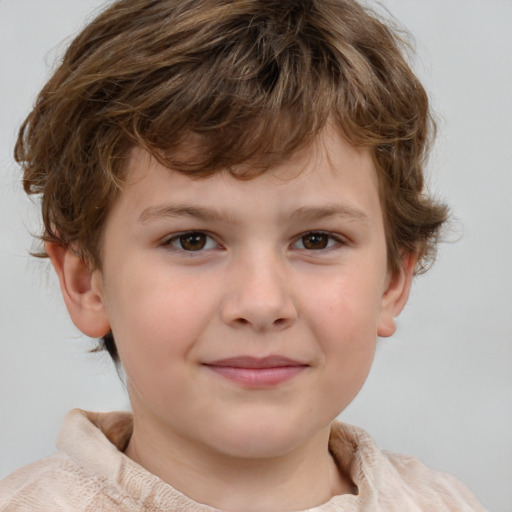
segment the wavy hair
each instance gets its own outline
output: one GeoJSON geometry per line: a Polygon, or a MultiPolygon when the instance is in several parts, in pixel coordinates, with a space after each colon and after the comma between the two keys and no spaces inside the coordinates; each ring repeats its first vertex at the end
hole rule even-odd
{"type": "Polygon", "coordinates": [[[333,122],[355,146],[369,148],[378,174],[390,267],[398,269],[403,249],[419,254],[417,271],[425,270],[434,258],[440,228],[447,217],[447,207],[427,195],[424,182],[424,163],[434,130],[427,94],[405,59],[407,48],[397,31],[355,0],[117,0],[101,13],[72,41],[57,69],[41,91],[33,109],[21,127],[14,154],[24,170],[24,189],[29,194],[40,194],[44,227],[43,240],[63,244],[73,244],[92,268],[101,267],[100,251],[102,230],[111,206],[123,187],[130,148],[141,146],[166,166],[199,179],[224,170],[247,180],[286,159],[295,151],[313,141],[328,122],[333,122]],[[193,152],[185,146],[190,139],[195,141],[193,152]]]}

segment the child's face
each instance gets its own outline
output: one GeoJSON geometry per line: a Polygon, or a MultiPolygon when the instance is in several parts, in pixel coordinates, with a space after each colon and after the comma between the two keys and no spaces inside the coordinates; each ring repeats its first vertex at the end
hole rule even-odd
{"type": "MultiPolygon", "coordinates": [[[[245,457],[270,456],[284,453],[323,432],[360,390],[372,363],[377,335],[388,336],[394,331],[393,318],[403,306],[409,283],[406,270],[390,276],[386,258],[386,243],[376,175],[369,152],[358,151],[333,132],[326,132],[313,146],[271,172],[245,182],[223,173],[198,181],[166,169],[142,151],[134,150],[129,165],[130,182],[113,207],[104,230],[101,272],[96,270],[92,282],[103,315],[112,329],[126,374],[136,423],[143,422],[147,430],[215,452],[245,457]]],[[[95,318],[86,320],[96,329],[95,318]]]]}

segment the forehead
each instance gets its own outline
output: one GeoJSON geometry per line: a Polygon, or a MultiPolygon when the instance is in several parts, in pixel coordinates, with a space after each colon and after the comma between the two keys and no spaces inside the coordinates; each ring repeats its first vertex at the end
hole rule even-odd
{"type": "MultiPolygon", "coordinates": [[[[254,164],[250,161],[243,162],[228,169],[222,169],[202,175],[201,169],[195,170],[188,172],[181,169],[178,173],[188,177],[193,181],[206,179],[216,174],[232,175],[248,183],[255,182],[254,178],[264,175],[270,176],[278,183],[286,183],[303,174],[337,174],[345,172],[350,168],[363,169],[377,179],[371,151],[367,148],[356,148],[337,127],[329,123],[313,141],[295,151],[289,156],[274,153],[262,156],[261,161],[271,161],[270,165],[262,168],[258,154],[254,159],[254,164]]],[[[171,167],[167,167],[155,157],[142,148],[136,146],[130,150],[125,169],[126,184],[130,186],[145,178],[150,172],[161,171],[166,167],[170,173],[176,173],[171,167]]],[[[201,158],[203,147],[199,136],[187,135],[176,154],[177,160],[181,163],[197,162],[197,157],[201,158]]]]}
{"type": "MultiPolygon", "coordinates": [[[[129,158],[126,184],[116,202],[113,213],[120,209],[124,210],[124,216],[145,223],[163,213],[185,212],[187,207],[192,207],[198,216],[201,208],[214,209],[226,219],[245,211],[256,211],[263,222],[266,212],[272,212],[274,218],[282,218],[306,211],[320,213],[336,210],[354,214],[354,218],[373,218],[379,220],[381,216],[377,176],[369,149],[355,149],[337,130],[326,130],[309,145],[297,152],[289,159],[250,179],[242,179],[224,170],[206,178],[196,178],[167,168],[145,151],[134,147],[129,158]]],[[[234,172],[244,171],[243,167],[234,172]]]]}

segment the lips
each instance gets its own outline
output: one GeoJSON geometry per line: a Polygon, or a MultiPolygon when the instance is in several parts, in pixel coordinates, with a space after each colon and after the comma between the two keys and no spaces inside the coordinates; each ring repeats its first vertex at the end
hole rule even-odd
{"type": "Polygon", "coordinates": [[[206,367],[218,375],[233,382],[240,384],[246,387],[273,387],[291,379],[301,373],[310,366],[306,364],[286,357],[273,355],[268,357],[260,358],[249,356],[241,356],[213,361],[205,364],[206,367]]]}

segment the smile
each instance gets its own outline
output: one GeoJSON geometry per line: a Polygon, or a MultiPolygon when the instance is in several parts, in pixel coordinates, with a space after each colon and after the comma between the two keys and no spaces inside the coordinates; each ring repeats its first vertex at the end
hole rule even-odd
{"type": "Polygon", "coordinates": [[[309,367],[309,365],[280,356],[271,356],[263,358],[257,358],[249,356],[243,356],[226,359],[217,360],[204,365],[217,374],[229,380],[233,381],[246,387],[260,388],[265,387],[272,387],[291,379],[309,367]]]}

